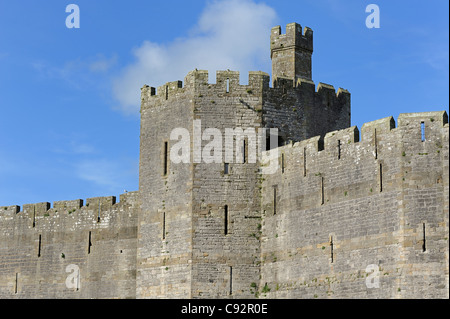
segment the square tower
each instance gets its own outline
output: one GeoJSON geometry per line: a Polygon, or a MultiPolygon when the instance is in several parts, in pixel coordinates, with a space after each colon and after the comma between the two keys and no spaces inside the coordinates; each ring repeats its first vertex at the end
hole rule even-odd
{"type": "Polygon", "coordinates": [[[277,78],[283,78],[292,80],[295,85],[298,78],[309,80],[312,80],[312,63],[313,41],[313,32],[310,28],[306,27],[302,31],[302,26],[297,23],[289,23],[286,27],[286,34],[281,34],[281,26],[272,27],[270,39],[271,43],[270,47],[271,51],[273,86],[276,88],[277,78]]]}

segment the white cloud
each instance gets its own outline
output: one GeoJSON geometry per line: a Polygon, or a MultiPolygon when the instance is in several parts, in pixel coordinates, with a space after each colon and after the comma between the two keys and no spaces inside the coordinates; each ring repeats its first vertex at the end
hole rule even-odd
{"type": "Polygon", "coordinates": [[[77,164],[76,167],[77,176],[81,179],[91,182],[103,187],[115,188],[120,185],[119,180],[117,173],[119,170],[119,165],[116,163],[105,159],[101,159],[95,160],[92,159],[88,160],[84,160],[77,164]]]}
{"type": "Polygon", "coordinates": [[[61,80],[67,84],[69,84],[71,88],[80,89],[84,89],[90,87],[101,87],[101,82],[107,74],[117,63],[117,55],[113,54],[111,57],[107,57],[101,54],[93,56],[78,58],[67,61],[60,65],[55,65],[52,61],[38,60],[30,62],[30,64],[36,75],[41,80],[61,80]]]}
{"type": "Polygon", "coordinates": [[[137,113],[139,109],[139,100],[140,88],[145,84],[156,87],[169,81],[182,80],[187,73],[195,68],[209,71],[211,80],[215,83],[215,71],[228,69],[240,71],[242,81],[246,81],[248,77],[247,71],[256,70],[270,71],[269,43],[270,30],[276,19],[276,12],[267,5],[249,0],[224,0],[209,3],[202,13],[197,24],[192,29],[187,37],[176,39],[166,45],[145,41],[133,51],[135,62],[125,67],[120,74],[113,81],[113,94],[120,104],[119,108],[126,113],[137,113]]]}
{"type": "Polygon", "coordinates": [[[90,158],[86,159],[83,159],[73,164],[76,176],[80,179],[91,183],[97,188],[105,189],[108,192],[121,192],[125,189],[131,190],[135,185],[136,176],[138,175],[138,160],[126,158],[118,158],[114,159],[106,158],[90,158]]]}
{"type": "Polygon", "coordinates": [[[105,72],[111,69],[117,62],[117,57],[118,56],[114,55],[110,58],[107,58],[102,55],[98,55],[94,61],[90,62],[89,66],[89,70],[93,72],[105,72]]]}

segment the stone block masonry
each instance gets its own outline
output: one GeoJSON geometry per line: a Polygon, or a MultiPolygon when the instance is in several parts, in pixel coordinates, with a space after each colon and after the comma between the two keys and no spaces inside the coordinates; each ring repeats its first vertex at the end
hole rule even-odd
{"type": "Polygon", "coordinates": [[[115,203],[115,197],[88,198],[83,206],[83,200],[63,201],[54,202],[53,207],[48,203],[28,204],[23,206],[22,212],[18,206],[0,207],[0,266],[0,298],[136,298],[136,265],[138,201],[138,192],[131,192],[121,195],[119,203],[115,203]],[[71,276],[77,276],[78,280],[72,280],[68,286],[65,281],[71,276]],[[79,272],[74,273],[69,266],[74,265],[79,272]]]}
{"type": "Polygon", "coordinates": [[[166,83],[157,88],[145,85],[141,89],[141,108],[139,190],[120,195],[118,203],[114,196],[12,206],[0,207],[0,298],[342,298],[448,298],[449,284],[449,147],[448,116],[445,111],[403,114],[396,120],[388,117],[364,124],[360,129],[351,125],[351,96],[349,91],[329,84],[312,82],[313,31],[291,22],[283,35],[280,26],[273,28],[270,35],[270,50],[272,61],[272,82],[269,74],[260,71],[248,72],[248,84],[239,83],[239,71],[217,71],[215,83],[208,83],[208,71],[196,69],[188,73],[184,79],[166,83]],[[216,135],[200,134],[209,128],[223,138],[227,129],[278,129],[278,148],[266,151],[278,153],[275,172],[267,174],[265,163],[251,160],[252,138],[248,135],[221,140],[220,149],[208,149],[216,135]],[[172,133],[181,131],[192,137],[188,142],[189,156],[179,163],[171,160],[171,150],[181,137],[172,133]],[[233,152],[231,161],[225,158],[209,163],[202,158],[220,150],[221,155],[231,148],[233,152]],[[193,150],[198,147],[206,152],[199,157],[193,150]]]}
{"type": "Polygon", "coordinates": [[[283,169],[276,174],[266,176],[262,186],[262,195],[261,284],[266,285],[266,297],[274,298],[448,298],[448,178],[448,121],[446,112],[400,114],[396,128],[392,117],[363,124],[361,141],[356,127],[330,132],[324,136],[324,148],[319,147],[318,140],[314,138],[283,146],[279,150],[284,160],[283,169]],[[379,288],[367,284],[367,278],[373,271],[365,271],[369,265],[376,265],[379,288]],[[421,135],[421,123],[425,124],[425,140],[421,135]]]}

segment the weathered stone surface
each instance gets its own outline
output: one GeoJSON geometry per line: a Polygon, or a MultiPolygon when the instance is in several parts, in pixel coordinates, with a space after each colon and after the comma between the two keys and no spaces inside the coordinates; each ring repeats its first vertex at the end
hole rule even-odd
{"type": "Polygon", "coordinates": [[[139,191],[120,194],[119,202],[112,196],[46,203],[0,207],[0,298],[341,298],[448,298],[449,280],[449,214],[449,147],[448,117],[446,112],[433,112],[401,114],[397,121],[390,117],[364,124],[361,129],[350,127],[350,92],[321,82],[317,86],[311,81],[312,31],[293,23],[286,26],[286,35],[277,26],[271,31],[272,87],[269,74],[260,71],[250,72],[247,85],[240,84],[238,71],[217,71],[215,83],[208,83],[208,71],[198,70],[190,71],[182,81],[173,81],[156,88],[146,85],[141,88],[141,121],[139,191]],[[280,146],[264,154],[277,152],[278,170],[267,175],[267,164],[252,157],[257,133],[264,128],[278,128],[280,146]],[[170,150],[181,138],[170,134],[180,128],[189,134],[188,146],[191,153],[187,162],[176,163],[170,160],[170,150]],[[204,150],[216,138],[201,133],[210,128],[219,135],[221,156],[217,162],[206,162],[209,151],[192,154],[197,149],[204,150]],[[225,139],[227,129],[248,129],[246,137],[225,139]],[[235,154],[246,145],[242,158],[235,154]],[[231,160],[224,155],[233,149],[231,160]]]}

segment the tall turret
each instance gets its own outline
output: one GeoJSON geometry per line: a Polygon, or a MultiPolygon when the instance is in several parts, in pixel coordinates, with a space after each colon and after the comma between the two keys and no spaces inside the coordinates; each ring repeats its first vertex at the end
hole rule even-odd
{"type": "Polygon", "coordinates": [[[312,63],[313,41],[313,32],[310,28],[306,27],[302,31],[302,27],[297,23],[289,23],[286,27],[286,34],[281,34],[281,26],[272,27],[270,40],[271,42],[270,49],[271,47],[272,70],[273,86],[277,87],[277,78],[283,78],[293,80],[294,86],[297,82],[297,78],[312,80],[312,63]]]}

